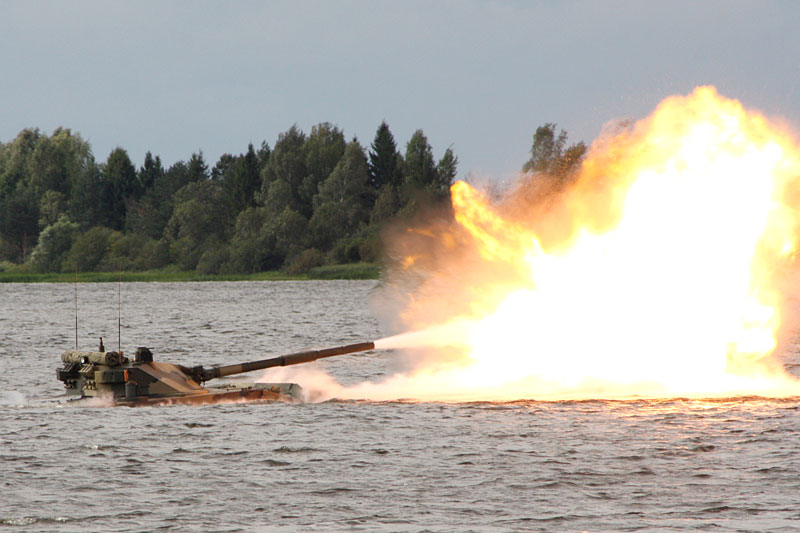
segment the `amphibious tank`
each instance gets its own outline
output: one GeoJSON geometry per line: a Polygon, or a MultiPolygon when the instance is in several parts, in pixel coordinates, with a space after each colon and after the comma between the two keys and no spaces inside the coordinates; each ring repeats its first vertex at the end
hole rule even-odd
{"type": "Polygon", "coordinates": [[[206,368],[202,366],[187,367],[183,365],[154,361],[152,351],[145,347],[136,348],[133,358],[126,357],[122,351],[105,351],[101,338],[99,351],[89,352],[69,350],[61,355],[63,366],[57,370],[57,378],[64,383],[68,398],[81,401],[96,398],[111,401],[113,405],[133,407],[178,404],[201,404],[272,401],[276,400],[295,401],[302,399],[302,387],[293,383],[232,383],[206,388],[203,383],[213,379],[280,366],[287,366],[312,362],[318,359],[366,351],[374,349],[374,343],[366,342],[318,350],[311,350],[254,361],[206,368]]]}

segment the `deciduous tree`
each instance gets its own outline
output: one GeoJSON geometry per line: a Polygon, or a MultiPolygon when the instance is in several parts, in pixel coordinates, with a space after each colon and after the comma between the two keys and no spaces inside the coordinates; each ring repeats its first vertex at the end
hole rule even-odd
{"type": "Polygon", "coordinates": [[[372,208],[366,157],[361,146],[356,140],[347,145],[343,156],[331,174],[319,187],[319,192],[314,200],[314,214],[310,222],[315,246],[323,250],[329,249],[336,240],[357,229],[361,223],[366,222],[372,208]]]}
{"type": "Polygon", "coordinates": [[[266,165],[262,171],[261,202],[265,199],[271,183],[277,179],[283,179],[290,187],[293,200],[300,204],[299,188],[307,174],[305,146],[306,135],[294,124],[290,129],[280,135],[266,165]]]}
{"type": "Polygon", "coordinates": [[[78,224],[69,221],[65,216],[49,226],[42,231],[38,242],[30,257],[30,267],[35,272],[61,272],[63,259],[72,246],[74,240],[78,233],[78,224]]]}
{"type": "Polygon", "coordinates": [[[306,174],[299,188],[300,212],[306,216],[311,216],[313,210],[312,202],[318,191],[319,184],[326,180],[344,154],[346,142],[343,134],[337,127],[325,122],[313,127],[311,133],[305,143],[304,149],[306,154],[306,174]]]}
{"type": "Polygon", "coordinates": [[[562,180],[578,168],[587,148],[583,142],[576,143],[566,148],[567,132],[562,129],[556,136],[556,123],[548,123],[538,128],[533,136],[533,143],[531,149],[531,157],[522,167],[523,172],[544,174],[562,180]]]}
{"type": "Polygon", "coordinates": [[[436,169],[432,150],[427,138],[421,129],[417,129],[408,142],[406,147],[405,160],[405,182],[415,188],[423,189],[427,189],[432,186],[436,179],[436,169]]]}

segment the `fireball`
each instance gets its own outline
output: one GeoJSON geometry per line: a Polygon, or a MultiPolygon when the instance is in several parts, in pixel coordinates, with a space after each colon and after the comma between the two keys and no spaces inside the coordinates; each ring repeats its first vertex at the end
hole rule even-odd
{"type": "Polygon", "coordinates": [[[456,182],[451,189],[455,223],[433,237],[428,263],[410,254],[399,271],[416,270],[417,282],[403,312],[404,327],[417,333],[377,342],[379,347],[427,346],[418,367],[379,386],[366,385],[352,394],[391,397],[401,390],[404,397],[431,399],[489,400],[758,395],[781,396],[799,394],[800,386],[774,358],[782,333],[790,329],[787,312],[798,237],[797,198],[793,197],[800,175],[800,151],[790,135],[758,113],[719,95],[713,87],[700,87],[688,96],[667,97],[647,119],[593,142],[576,178],[556,195],[528,198],[521,187],[503,200],[493,202],[465,182],[456,182]]]}

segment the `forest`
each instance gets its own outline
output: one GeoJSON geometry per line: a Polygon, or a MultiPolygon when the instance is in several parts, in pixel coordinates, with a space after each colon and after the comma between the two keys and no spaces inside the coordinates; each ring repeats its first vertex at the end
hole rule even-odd
{"type": "MultiPolygon", "coordinates": [[[[114,148],[104,162],[97,162],[87,141],[67,128],[57,128],[50,136],[35,128],[24,129],[9,143],[0,143],[0,269],[33,272],[105,272],[168,269],[206,274],[241,274],[278,270],[298,275],[320,265],[380,261],[382,231],[388,224],[408,224],[423,210],[439,208],[449,217],[449,188],[457,176],[458,159],[449,147],[437,161],[422,129],[415,131],[401,153],[387,123],[381,123],[368,149],[355,138],[349,141],[338,127],[326,122],[313,126],[308,135],[295,126],[280,134],[272,147],[264,142],[237,155],[225,154],[211,167],[200,152],[165,169],[159,156],[148,152],[138,170],[123,147],[114,148]]],[[[556,124],[548,123],[535,130],[530,158],[521,169],[532,175],[566,175],[581,159],[587,149],[582,142],[566,148],[566,132],[556,133],[556,124]]]]}

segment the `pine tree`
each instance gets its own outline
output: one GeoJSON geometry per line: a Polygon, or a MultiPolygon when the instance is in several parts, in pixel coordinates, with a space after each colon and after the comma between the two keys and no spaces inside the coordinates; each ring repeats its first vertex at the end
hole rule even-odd
{"type": "Polygon", "coordinates": [[[451,148],[448,148],[438,164],[436,170],[436,177],[430,188],[431,192],[441,196],[447,194],[457,175],[457,169],[458,159],[454,154],[451,148]]]}
{"type": "Polygon", "coordinates": [[[207,180],[210,178],[209,170],[204,158],[202,151],[197,152],[199,153],[193,153],[187,165],[188,176],[189,182],[195,182],[207,180]]]}
{"type": "Polygon", "coordinates": [[[374,190],[378,190],[387,184],[397,186],[402,183],[402,174],[398,162],[399,156],[394,138],[386,122],[382,122],[377,131],[369,153],[368,169],[370,178],[370,184],[374,190]]]}
{"type": "Polygon", "coordinates": [[[144,193],[150,190],[156,182],[162,178],[164,174],[164,170],[159,156],[153,157],[150,151],[148,151],[145,156],[144,163],[139,172],[138,177],[144,193]]]}
{"type": "Polygon", "coordinates": [[[137,177],[136,170],[124,148],[117,147],[110,154],[107,161],[102,170],[103,184],[104,183],[102,204],[99,208],[104,215],[102,218],[106,226],[121,231],[124,227],[125,217],[128,206],[141,195],[141,186],[137,177]]]}
{"type": "Polygon", "coordinates": [[[252,144],[249,144],[247,153],[237,158],[223,176],[223,184],[231,203],[231,207],[234,217],[244,209],[255,205],[255,193],[261,188],[261,180],[257,155],[252,144]]]}

